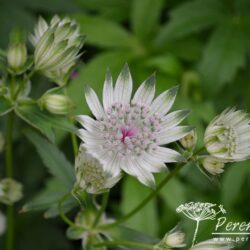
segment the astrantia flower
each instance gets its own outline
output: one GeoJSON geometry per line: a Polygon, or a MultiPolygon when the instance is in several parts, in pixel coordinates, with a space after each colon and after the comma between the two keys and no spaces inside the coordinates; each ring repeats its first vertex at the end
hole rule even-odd
{"type": "Polygon", "coordinates": [[[89,193],[97,194],[102,193],[113,187],[120,179],[121,178],[120,174],[114,176],[104,171],[102,166],[100,162],[96,159],[87,153],[83,146],[80,146],[79,152],[76,158],[75,166],[77,183],[78,188],[85,190],[89,193]]]}
{"type": "Polygon", "coordinates": [[[83,38],[80,33],[79,27],[76,23],[69,18],[60,19],[57,15],[52,19],[49,25],[44,19],[40,18],[34,32],[30,39],[34,46],[35,47],[34,60],[36,70],[42,71],[45,75],[53,80],[60,85],[64,85],[69,76],[70,72],[72,68],[75,64],[80,55],[79,52],[83,44],[83,38]]]}
{"type": "Polygon", "coordinates": [[[241,110],[227,109],[214,119],[209,125],[206,130],[204,139],[206,148],[209,153],[215,157],[222,159],[226,161],[241,161],[250,158],[250,119],[249,114],[241,110]]]}
{"type": "Polygon", "coordinates": [[[228,250],[233,249],[233,244],[229,242],[223,241],[218,240],[218,241],[212,239],[210,240],[209,240],[199,243],[196,245],[190,248],[189,250],[221,250],[228,250]]]}
{"type": "Polygon", "coordinates": [[[93,89],[87,87],[85,96],[88,104],[92,112],[96,119],[83,115],[78,116],[77,119],[85,128],[78,131],[79,137],[83,140],[84,146],[89,154],[96,158],[102,163],[105,170],[116,175],[122,170],[135,177],[144,184],[150,186],[154,186],[154,178],[152,173],[162,171],[166,169],[165,163],[182,161],[185,160],[179,153],[171,149],[162,146],[178,140],[187,134],[193,128],[177,125],[187,116],[189,112],[185,110],[178,111],[167,114],[174,103],[177,91],[176,87],[164,92],[153,101],[155,92],[155,77],[153,76],[146,80],[139,88],[131,101],[132,89],[132,80],[127,64],[118,77],[115,87],[113,89],[112,79],[110,73],[107,74],[103,90],[103,108],[97,96],[93,89]]]}

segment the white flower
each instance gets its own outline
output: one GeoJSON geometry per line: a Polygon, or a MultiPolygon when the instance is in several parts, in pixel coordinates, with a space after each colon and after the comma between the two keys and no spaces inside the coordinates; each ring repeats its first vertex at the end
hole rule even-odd
{"type": "Polygon", "coordinates": [[[207,150],[213,156],[226,161],[241,161],[250,158],[250,119],[249,114],[241,110],[227,109],[214,119],[209,125],[206,130],[204,139],[207,150]]]}
{"type": "Polygon", "coordinates": [[[211,156],[207,156],[209,157],[204,158],[202,162],[203,166],[210,174],[214,175],[218,175],[224,172],[224,167],[225,163],[219,159],[211,156]]]}
{"type": "Polygon", "coordinates": [[[181,138],[180,142],[183,147],[187,149],[193,149],[191,148],[195,147],[197,140],[197,134],[195,129],[192,130],[192,131],[182,138],[181,138]]]}
{"type": "Polygon", "coordinates": [[[83,115],[78,116],[77,119],[81,124],[85,128],[78,131],[78,135],[83,141],[88,153],[98,159],[102,163],[105,170],[114,174],[119,173],[121,169],[133,176],[137,177],[139,181],[148,186],[154,186],[154,178],[152,173],[166,170],[165,163],[182,161],[185,160],[178,152],[162,146],[178,140],[190,132],[191,128],[187,126],[178,126],[179,123],[187,116],[189,112],[185,110],[177,111],[167,114],[174,103],[177,91],[176,87],[164,92],[153,101],[155,92],[155,78],[153,75],[143,83],[136,92],[131,102],[132,88],[132,79],[127,65],[125,65],[117,80],[115,87],[113,89],[112,78],[109,72],[107,74],[103,90],[103,108],[97,96],[93,89],[87,87],[85,96],[87,103],[96,119],[83,115]]]}
{"type": "Polygon", "coordinates": [[[4,214],[0,211],[0,236],[4,234],[6,227],[6,218],[4,214]]]}
{"type": "Polygon", "coordinates": [[[79,152],[76,158],[75,167],[76,172],[77,186],[82,189],[86,190],[88,193],[97,194],[102,193],[113,187],[120,179],[121,178],[120,174],[114,176],[111,174],[104,171],[102,166],[99,161],[87,153],[83,146],[81,145],[79,149],[79,152]]]}
{"type": "Polygon", "coordinates": [[[35,47],[34,60],[36,70],[42,71],[45,75],[53,80],[60,85],[65,85],[68,78],[71,70],[80,56],[79,52],[83,44],[83,37],[81,36],[79,27],[76,23],[69,18],[60,19],[58,16],[54,16],[49,25],[44,19],[40,18],[36,27],[35,26],[34,34],[29,38],[35,47]]]}
{"type": "Polygon", "coordinates": [[[214,249],[221,250],[228,250],[233,249],[233,244],[229,242],[222,241],[210,239],[211,240],[209,240],[199,243],[196,245],[190,248],[190,250],[216,250],[214,249]]]}

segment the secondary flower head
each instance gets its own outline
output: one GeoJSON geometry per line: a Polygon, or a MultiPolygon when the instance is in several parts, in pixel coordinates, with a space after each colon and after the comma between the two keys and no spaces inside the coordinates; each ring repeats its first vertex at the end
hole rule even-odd
{"type": "Polygon", "coordinates": [[[114,176],[111,174],[104,171],[102,166],[100,162],[96,159],[87,153],[83,146],[81,144],[79,151],[79,152],[76,158],[75,166],[77,183],[77,187],[78,187],[85,190],[89,193],[96,194],[102,193],[113,187],[120,179],[121,178],[120,174],[114,176]]]}
{"type": "Polygon", "coordinates": [[[204,139],[207,150],[213,156],[226,161],[241,161],[250,158],[250,119],[249,114],[241,110],[227,109],[214,119],[209,125],[206,130],[204,139]]]}
{"type": "Polygon", "coordinates": [[[20,200],[22,197],[22,185],[18,182],[10,178],[5,178],[0,181],[0,202],[5,203],[3,204],[11,205],[16,202],[20,200]]]}
{"type": "Polygon", "coordinates": [[[189,250],[221,250],[230,250],[234,248],[233,244],[229,242],[223,241],[216,241],[212,239],[205,241],[197,244],[197,245],[192,246],[189,250]]]}
{"type": "Polygon", "coordinates": [[[0,236],[4,234],[6,227],[6,218],[4,214],[0,211],[0,236]]]}
{"type": "Polygon", "coordinates": [[[155,77],[151,76],[140,86],[131,101],[132,89],[132,79],[127,65],[125,65],[117,80],[113,89],[112,77],[108,71],[103,90],[103,107],[93,89],[87,87],[85,95],[87,103],[96,119],[83,115],[78,116],[77,119],[85,128],[78,131],[79,136],[83,141],[87,152],[99,160],[103,165],[104,170],[116,174],[123,170],[129,174],[136,177],[144,184],[150,186],[154,186],[154,178],[152,173],[162,171],[166,169],[165,163],[181,161],[185,160],[179,153],[163,146],[167,144],[178,140],[187,134],[192,128],[185,126],[178,126],[181,121],[187,116],[189,112],[185,110],[178,111],[167,114],[174,103],[177,91],[176,87],[164,92],[153,101],[155,92],[155,77]]]}
{"type": "Polygon", "coordinates": [[[214,175],[218,175],[224,172],[224,167],[225,163],[219,159],[211,156],[207,156],[209,157],[204,158],[202,162],[203,167],[211,174],[214,175]]]}
{"type": "Polygon", "coordinates": [[[38,23],[35,28],[34,33],[30,38],[35,48],[34,58],[35,68],[43,72],[46,76],[50,78],[60,85],[65,85],[66,81],[70,75],[72,67],[74,66],[77,60],[80,56],[79,52],[83,44],[83,38],[80,33],[79,27],[76,22],[66,17],[62,19],[55,15],[49,24],[42,18],[39,19],[38,23]]]}

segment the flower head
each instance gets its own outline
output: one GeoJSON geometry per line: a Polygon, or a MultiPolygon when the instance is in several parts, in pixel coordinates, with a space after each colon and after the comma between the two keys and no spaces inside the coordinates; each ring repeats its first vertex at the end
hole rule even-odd
{"type": "Polygon", "coordinates": [[[117,80],[113,89],[112,78],[108,71],[103,90],[103,107],[93,89],[87,87],[85,95],[87,103],[96,119],[83,115],[78,116],[77,119],[85,128],[78,131],[79,137],[83,140],[84,146],[89,154],[95,157],[102,163],[105,170],[116,174],[123,170],[129,174],[136,177],[144,184],[150,186],[154,186],[154,178],[152,173],[166,170],[165,163],[182,161],[185,160],[179,153],[162,146],[178,140],[190,132],[191,128],[187,126],[178,126],[181,121],[187,116],[189,112],[185,110],[178,111],[167,114],[173,105],[177,91],[176,87],[164,92],[153,101],[155,92],[155,78],[153,75],[141,85],[131,100],[132,90],[132,79],[127,65],[125,65],[117,80]]]}
{"type": "Polygon", "coordinates": [[[4,234],[6,227],[6,218],[4,214],[0,211],[0,236],[4,234]]]}
{"type": "Polygon", "coordinates": [[[70,75],[72,67],[74,66],[77,60],[80,56],[79,52],[83,44],[83,38],[80,33],[79,28],[75,21],[73,21],[69,18],[65,18],[61,19],[57,16],[54,16],[49,25],[43,18],[40,18],[33,34],[30,39],[33,44],[35,48],[34,58],[35,64],[35,69],[42,71],[45,75],[53,80],[60,85],[65,85],[66,81],[70,75]]]}
{"type": "Polygon", "coordinates": [[[240,161],[250,158],[250,119],[249,114],[241,110],[230,109],[226,109],[210,123],[205,132],[205,138],[204,136],[205,145],[209,153],[215,157],[222,159],[226,161],[240,161]]]}
{"type": "Polygon", "coordinates": [[[113,187],[120,179],[121,178],[120,174],[114,176],[111,174],[104,171],[102,166],[100,162],[96,159],[87,153],[83,146],[81,144],[79,151],[78,156],[77,154],[75,165],[77,184],[78,187],[85,190],[89,193],[97,194],[102,193],[113,187]]]}
{"type": "Polygon", "coordinates": [[[229,242],[223,241],[217,240],[219,241],[213,240],[215,239],[212,239],[205,241],[197,244],[197,245],[192,246],[189,250],[221,250],[230,250],[234,248],[233,244],[229,242]]]}
{"type": "Polygon", "coordinates": [[[18,182],[10,178],[5,178],[0,181],[0,202],[4,203],[5,204],[10,205],[18,201],[22,198],[22,185],[18,182]]]}
{"type": "Polygon", "coordinates": [[[225,163],[219,159],[211,156],[207,156],[209,157],[204,158],[202,162],[203,167],[208,171],[206,172],[208,172],[213,175],[218,175],[224,172],[224,167],[225,163]]]}

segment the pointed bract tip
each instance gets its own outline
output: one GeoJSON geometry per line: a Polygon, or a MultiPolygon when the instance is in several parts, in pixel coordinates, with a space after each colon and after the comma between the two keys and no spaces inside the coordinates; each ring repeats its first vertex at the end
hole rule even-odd
{"type": "Polygon", "coordinates": [[[145,81],[145,85],[148,87],[153,87],[154,86],[156,81],[156,76],[154,72],[152,75],[148,77],[149,78],[145,81]]]}
{"type": "Polygon", "coordinates": [[[84,90],[85,94],[87,94],[91,91],[91,87],[88,85],[84,85],[84,90]]]}
{"type": "Polygon", "coordinates": [[[179,85],[177,85],[169,89],[169,93],[174,96],[175,95],[176,95],[179,89],[179,85]]]}

